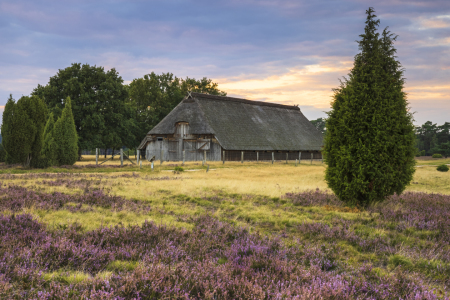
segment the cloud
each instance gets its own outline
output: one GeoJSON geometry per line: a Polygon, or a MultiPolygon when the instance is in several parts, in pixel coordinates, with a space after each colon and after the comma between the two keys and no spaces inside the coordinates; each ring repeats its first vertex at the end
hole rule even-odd
{"type": "Polygon", "coordinates": [[[371,0],[315,1],[291,0],[242,0],[216,1],[194,0],[140,1],[100,1],[0,0],[0,70],[0,104],[4,104],[10,92],[16,98],[30,93],[37,84],[45,84],[58,70],[76,62],[116,69],[127,83],[152,71],[157,73],[170,72],[179,77],[208,77],[219,83],[219,87],[231,95],[258,100],[299,105],[316,114],[328,109],[333,88],[339,85],[338,79],[349,72],[358,47],[355,41],[363,33],[366,9],[373,4],[381,22],[380,29],[389,26],[399,37],[396,43],[398,57],[405,69],[406,84],[405,89],[420,122],[433,112],[436,120],[447,119],[450,95],[447,82],[450,77],[450,0],[380,0],[375,4],[371,0]]]}

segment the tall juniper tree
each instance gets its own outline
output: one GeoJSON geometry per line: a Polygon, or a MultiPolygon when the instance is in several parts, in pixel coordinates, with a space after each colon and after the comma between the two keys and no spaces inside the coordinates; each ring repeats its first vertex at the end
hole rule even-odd
{"type": "Polygon", "coordinates": [[[47,108],[43,100],[35,96],[23,96],[15,103],[11,95],[4,109],[2,129],[3,143],[6,154],[6,163],[20,163],[25,166],[40,167],[44,167],[41,155],[41,150],[43,142],[43,132],[47,114],[47,108]]]}
{"type": "Polygon", "coordinates": [[[389,195],[396,193],[400,194],[411,181],[414,171],[415,138],[411,112],[409,113],[406,95],[403,91],[404,80],[402,66],[395,55],[396,51],[392,43],[398,38],[386,29],[380,35],[377,31],[380,22],[377,18],[372,7],[366,11],[367,16],[365,30],[358,42],[360,51],[355,57],[354,66],[339,88],[334,90],[334,99],[327,123],[327,131],[325,138],[324,154],[327,165],[326,180],[329,186],[339,198],[352,205],[363,205],[382,200],[389,195]]]}
{"type": "Polygon", "coordinates": [[[54,123],[55,125],[54,116],[52,112],[49,115],[47,122],[44,129],[43,140],[43,146],[41,152],[42,155],[45,160],[47,165],[50,166],[56,164],[56,146],[54,136],[54,123]]]}
{"type": "Polygon", "coordinates": [[[74,119],[72,111],[72,106],[70,97],[66,97],[64,108],[61,116],[55,123],[53,129],[53,134],[55,149],[55,160],[58,165],[73,165],[77,161],[78,157],[78,137],[77,133],[74,119]]]}

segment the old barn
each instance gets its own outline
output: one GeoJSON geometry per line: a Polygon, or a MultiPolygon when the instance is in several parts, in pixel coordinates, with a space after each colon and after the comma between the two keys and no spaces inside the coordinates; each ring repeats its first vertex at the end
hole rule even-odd
{"type": "Polygon", "coordinates": [[[201,161],[205,158],[209,161],[232,161],[241,160],[243,155],[245,160],[272,160],[273,156],[275,160],[298,159],[300,155],[302,159],[320,159],[323,142],[322,134],[314,127],[302,113],[299,107],[284,105],[227,97],[196,93],[190,93],[157,125],[150,131],[141,143],[138,148],[148,158],[155,156],[156,160],[171,161],[183,161],[183,154],[186,161],[201,161]]]}

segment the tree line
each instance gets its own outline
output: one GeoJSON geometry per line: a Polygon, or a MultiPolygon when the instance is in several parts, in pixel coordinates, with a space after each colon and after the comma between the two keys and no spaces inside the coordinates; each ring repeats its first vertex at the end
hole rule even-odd
{"type": "MultiPolygon", "coordinates": [[[[434,154],[440,154],[446,157],[450,156],[450,122],[446,122],[442,125],[433,124],[431,121],[426,121],[423,125],[415,127],[415,132],[416,156],[430,156],[434,154]]],[[[319,118],[315,120],[311,120],[311,122],[324,136],[326,133],[326,118],[319,118]]]]}
{"type": "Polygon", "coordinates": [[[418,155],[424,156],[425,155],[432,155],[437,153],[442,155],[446,157],[450,156],[450,123],[446,122],[442,125],[433,124],[431,121],[428,121],[421,126],[416,126],[416,144],[418,152],[418,155]]]}
{"type": "Polygon", "coordinates": [[[80,157],[82,149],[118,149],[122,147],[135,148],[146,134],[150,130],[164,118],[184,97],[188,91],[226,96],[226,93],[218,89],[218,84],[205,77],[199,80],[192,78],[179,78],[170,73],[158,75],[153,72],[142,77],[135,79],[129,84],[124,84],[123,79],[115,69],[105,71],[103,67],[91,66],[87,64],[74,63],[69,67],[60,70],[51,78],[46,86],[38,85],[29,96],[23,96],[17,102],[10,96],[4,110],[1,130],[4,159],[7,163],[19,163],[31,167],[45,167],[50,165],[73,164],[80,157]],[[70,141],[62,142],[60,138],[71,135],[66,133],[72,130],[72,122],[75,135],[70,141]]]}

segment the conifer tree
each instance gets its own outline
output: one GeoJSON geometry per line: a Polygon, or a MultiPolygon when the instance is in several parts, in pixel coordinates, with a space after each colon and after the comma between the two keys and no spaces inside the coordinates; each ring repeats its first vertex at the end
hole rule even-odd
{"type": "Polygon", "coordinates": [[[2,134],[5,134],[5,140],[4,142],[6,154],[6,163],[20,163],[27,167],[29,166],[32,158],[32,150],[35,142],[37,129],[34,123],[27,114],[28,97],[23,97],[15,103],[11,96],[10,97],[4,111],[3,117],[2,134]]]}
{"type": "Polygon", "coordinates": [[[45,160],[46,160],[46,164],[49,166],[56,164],[56,145],[54,139],[54,131],[53,133],[55,123],[53,113],[50,113],[47,122],[45,126],[44,131],[43,137],[44,141],[41,153],[45,160]]]}
{"type": "Polygon", "coordinates": [[[8,163],[14,163],[13,157],[7,153],[14,154],[13,130],[14,126],[13,121],[14,112],[15,108],[15,101],[10,93],[10,97],[8,99],[3,112],[1,131],[3,148],[5,152],[5,161],[8,163]]]}
{"type": "Polygon", "coordinates": [[[10,95],[3,114],[2,132],[4,149],[6,153],[6,163],[20,163],[25,166],[42,167],[41,151],[43,140],[43,131],[45,123],[47,111],[45,103],[41,99],[36,96],[29,97],[25,96],[21,97],[16,104],[11,95],[10,95]]]}
{"type": "Polygon", "coordinates": [[[18,100],[18,106],[25,111],[28,117],[29,122],[34,128],[34,135],[31,141],[31,151],[29,155],[29,166],[36,168],[42,168],[47,167],[47,165],[41,154],[43,143],[43,138],[44,128],[46,124],[47,116],[47,107],[43,100],[36,96],[25,96],[18,100]]]}
{"type": "Polygon", "coordinates": [[[55,148],[55,155],[57,165],[73,165],[77,161],[78,157],[78,138],[77,134],[74,120],[72,112],[71,101],[70,97],[67,97],[65,103],[64,109],[62,111],[62,115],[55,123],[53,131],[55,148]]]}
{"type": "Polygon", "coordinates": [[[402,66],[395,56],[396,50],[392,43],[398,38],[385,29],[381,35],[376,31],[380,21],[376,19],[373,8],[366,10],[367,16],[365,30],[358,42],[360,51],[355,57],[354,66],[349,75],[334,92],[334,99],[327,123],[327,131],[325,138],[324,154],[327,165],[326,178],[328,185],[340,199],[351,205],[366,205],[373,202],[382,200],[389,195],[402,192],[412,179],[414,171],[415,138],[411,115],[408,110],[408,104],[403,88],[404,82],[402,66]]]}

